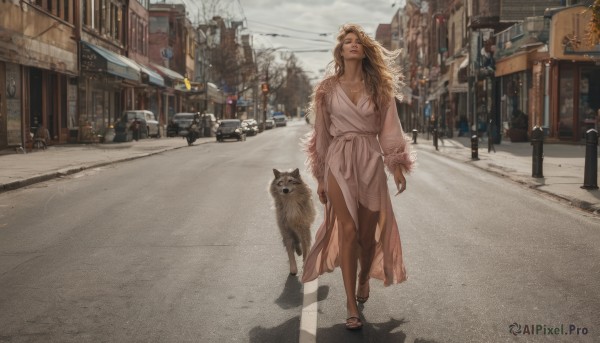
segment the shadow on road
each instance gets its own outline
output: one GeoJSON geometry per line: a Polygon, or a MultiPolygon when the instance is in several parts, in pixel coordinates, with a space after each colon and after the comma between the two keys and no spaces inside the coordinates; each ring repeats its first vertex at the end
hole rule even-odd
{"type": "MultiPolygon", "coordinates": [[[[367,321],[363,321],[364,325],[361,331],[348,331],[343,323],[337,324],[328,328],[319,328],[317,332],[317,342],[387,342],[402,343],[406,342],[406,333],[397,329],[402,325],[406,323],[405,319],[398,320],[391,318],[388,322],[380,323],[372,323],[367,321]]],[[[420,340],[420,343],[424,343],[429,341],[420,340]]]]}
{"type": "MultiPolygon", "coordinates": [[[[286,281],[284,288],[279,296],[274,302],[283,309],[288,309],[296,307],[302,306],[303,302],[303,298],[302,285],[297,276],[289,275],[286,281]]],[[[320,286],[317,291],[317,301],[320,301],[326,299],[329,293],[329,286],[320,286]]]]}
{"type": "MultiPolygon", "coordinates": [[[[391,317],[389,321],[381,323],[372,323],[368,321],[363,321],[364,325],[362,330],[354,331],[348,331],[343,323],[337,324],[332,327],[326,328],[319,328],[317,332],[317,342],[368,342],[383,342],[406,343],[406,334],[398,329],[404,324],[408,322],[403,319],[398,320],[391,317]]],[[[418,338],[413,343],[439,343],[437,341],[418,338]]]]}
{"type": "Polygon", "coordinates": [[[255,327],[250,330],[249,335],[249,342],[257,343],[282,342],[286,343],[289,342],[298,342],[299,338],[298,332],[300,325],[300,315],[290,319],[278,326],[273,328],[255,327]]]}
{"type": "MultiPolygon", "coordinates": [[[[331,343],[366,342],[379,342],[410,343],[406,341],[406,333],[397,329],[407,322],[403,319],[399,320],[391,318],[389,321],[382,323],[373,323],[365,322],[362,330],[356,331],[347,331],[343,323],[337,324],[331,327],[323,328],[319,328],[317,332],[317,342],[331,343]]],[[[298,316],[288,320],[277,327],[271,328],[256,327],[251,330],[249,334],[250,342],[298,342],[299,337],[298,333],[300,322],[300,317],[298,316]]],[[[419,338],[414,340],[414,343],[439,343],[435,341],[419,338]]]]}

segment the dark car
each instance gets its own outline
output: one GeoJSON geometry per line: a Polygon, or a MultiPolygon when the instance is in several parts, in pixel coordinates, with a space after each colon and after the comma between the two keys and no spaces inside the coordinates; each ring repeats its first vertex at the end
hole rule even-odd
{"type": "Polygon", "coordinates": [[[183,113],[176,113],[170,121],[167,127],[167,137],[174,137],[179,136],[179,131],[186,129],[190,126],[196,113],[181,112],[183,113]]]}
{"type": "Polygon", "coordinates": [[[222,142],[226,139],[236,139],[239,141],[246,141],[246,135],[243,129],[241,120],[237,119],[226,119],[221,121],[217,130],[216,134],[216,138],[218,142],[222,142]]]}

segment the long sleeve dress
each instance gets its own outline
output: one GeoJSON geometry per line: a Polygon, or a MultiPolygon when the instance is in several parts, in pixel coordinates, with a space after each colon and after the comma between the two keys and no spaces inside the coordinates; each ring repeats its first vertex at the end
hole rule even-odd
{"type": "MultiPolygon", "coordinates": [[[[327,79],[329,86],[321,85],[315,96],[314,110],[316,115],[314,129],[306,141],[307,163],[314,177],[327,188],[327,176],[330,172],[341,188],[346,204],[358,230],[360,230],[357,216],[359,204],[380,214],[375,234],[376,245],[374,257],[369,276],[382,280],[385,286],[406,280],[406,273],[402,257],[402,250],[398,227],[393,212],[384,165],[392,175],[396,168],[402,168],[404,172],[410,172],[415,160],[403,132],[394,101],[377,111],[367,95],[363,96],[356,105],[352,102],[336,81],[327,79]]],[[[325,209],[324,221],[317,231],[314,244],[304,264],[302,281],[307,282],[313,280],[323,273],[333,271],[339,264],[339,238],[336,217],[329,200],[325,209]]]]}

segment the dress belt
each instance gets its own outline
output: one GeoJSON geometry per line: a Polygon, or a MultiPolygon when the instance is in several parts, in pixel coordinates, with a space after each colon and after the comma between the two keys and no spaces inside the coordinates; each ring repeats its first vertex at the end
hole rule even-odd
{"type": "Polygon", "coordinates": [[[347,132],[341,134],[334,137],[334,140],[343,139],[347,141],[350,141],[358,137],[369,137],[373,136],[373,137],[377,135],[376,133],[356,132],[347,132]]]}

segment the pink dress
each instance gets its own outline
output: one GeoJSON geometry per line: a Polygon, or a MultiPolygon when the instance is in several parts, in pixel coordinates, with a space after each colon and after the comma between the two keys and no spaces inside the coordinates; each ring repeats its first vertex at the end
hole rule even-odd
{"type": "MultiPolygon", "coordinates": [[[[410,172],[415,160],[403,132],[394,101],[378,111],[367,95],[363,96],[355,106],[337,82],[330,79],[325,81],[331,86],[321,86],[315,97],[315,126],[306,143],[307,163],[315,178],[327,188],[327,176],[330,172],[341,188],[347,207],[359,231],[357,216],[359,204],[373,211],[379,211],[379,219],[375,234],[376,244],[375,254],[370,273],[371,277],[383,280],[385,286],[403,281],[407,278],[402,256],[401,242],[397,225],[393,212],[384,164],[392,175],[395,168],[402,168],[406,172],[410,172]]],[[[302,282],[309,282],[325,272],[332,272],[339,264],[339,250],[338,231],[335,214],[329,201],[325,209],[325,217],[316,234],[315,242],[304,264],[302,282]]]]}

